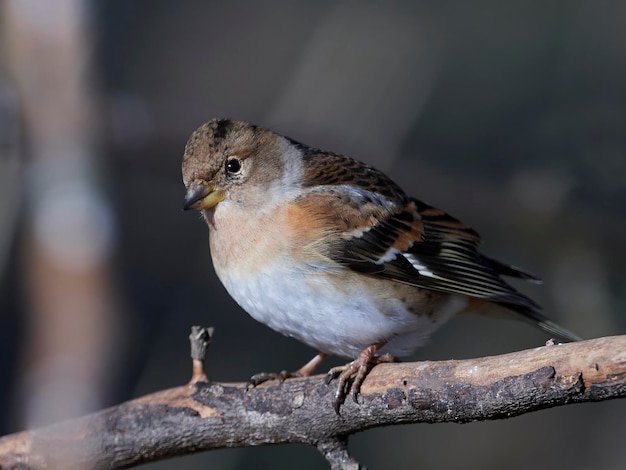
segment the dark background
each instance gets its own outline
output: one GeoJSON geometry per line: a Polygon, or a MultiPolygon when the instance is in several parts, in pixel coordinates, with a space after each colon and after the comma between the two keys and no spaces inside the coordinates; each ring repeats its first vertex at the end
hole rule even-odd
{"type": "MultiPolygon", "coordinates": [[[[86,179],[101,191],[112,235],[103,261],[105,290],[111,297],[99,353],[85,353],[102,366],[97,373],[105,392],[82,408],[55,408],[55,412],[32,417],[33,403],[49,408],[37,362],[28,358],[37,324],[33,311],[32,262],[37,252],[27,241],[37,223],[29,177],[39,151],[20,102],[29,100],[9,64],[4,70],[3,184],[3,274],[0,280],[0,432],[5,433],[63,418],[188,381],[190,372],[187,335],[193,323],[217,327],[207,366],[211,380],[243,381],[256,372],[299,368],[315,351],[254,322],[231,300],[213,273],[207,243],[207,228],[195,213],[182,213],[181,158],[186,139],[197,126],[216,116],[251,121],[311,145],[351,155],[385,171],[411,194],[456,215],[484,235],[484,252],[532,271],[544,279],[543,286],[518,286],[542,304],[550,317],[586,338],[626,333],[626,207],[626,3],[618,0],[587,1],[297,2],[200,1],[170,2],[111,0],[87,4],[89,82],[96,116],[95,170],[86,179]],[[9,148],[17,148],[18,158],[13,160],[9,148]]],[[[624,442],[625,403],[621,401],[563,407],[496,422],[404,426],[369,431],[352,437],[349,448],[368,469],[462,468],[471,469],[582,468],[622,469],[626,461],[624,442]]],[[[452,320],[413,359],[457,359],[491,355],[540,346],[549,338],[524,324],[469,316],[452,320]]],[[[323,458],[312,448],[296,445],[212,452],[154,464],[144,468],[326,468],[323,458]]],[[[70,327],[63,329],[68,338],[82,334],[70,327]]]]}

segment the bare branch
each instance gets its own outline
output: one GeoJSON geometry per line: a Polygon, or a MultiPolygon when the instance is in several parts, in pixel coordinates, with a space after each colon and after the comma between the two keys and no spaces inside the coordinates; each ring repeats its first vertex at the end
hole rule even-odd
{"type": "Polygon", "coordinates": [[[360,403],[346,401],[339,416],[333,409],[334,385],[326,386],[322,376],[267,383],[247,392],[244,383],[192,382],[188,385],[152,394],[88,416],[36,430],[10,435],[0,439],[0,468],[48,469],[123,468],[178,455],[219,448],[284,443],[306,443],[316,446],[327,458],[334,469],[360,468],[346,451],[347,436],[363,429],[402,423],[462,422],[507,418],[532,411],[566,404],[626,397],[626,335],[560,345],[551,345],[504,355],[459,361],[382,364],[374,368],[363,384],[360,403]]]}

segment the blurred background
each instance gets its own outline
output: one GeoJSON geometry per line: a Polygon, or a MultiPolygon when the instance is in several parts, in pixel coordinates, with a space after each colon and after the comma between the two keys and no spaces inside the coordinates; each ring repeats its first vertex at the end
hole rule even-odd
{"type": "MultiPolygon", "coordinates": [[[[353,156],[385,171],[413,195],[446,210],[477,229],[485,239],[484,250],[492,256],[525,268],[545,279],[543,286],[518,286],[542,304],[549,316],[586,338],[626,333],[626,3],[620,0],[380,2],[207,1],[159,2],[144,0],[6,0],[1,3],[0,96],[0,435],[83,414],[136,396],[185,383],[190,377],[188,335],[191,324],[217,327],[207,366],[211,380],[243,381],[258,371],[296,370],[316,352],[251,320],[227,295],[212,270],[205,226],[196,213],[183,213],[180,163],[186,139],[195,128],[212,117],[232,117],[265,126],[308,144],[353,156]]],[[[557,408],[497,422],[405,426],[373,430],[351,437],[350,450],[367,468],[428,469],[624,468],[625,402],[617,401],[557,408]]],[[[469,316],[451,321],[413,359],[458,359],[498,354],[541,345],[549,338],[524,324],[469,316]]],[[[149,465],[144,468],[327,468],[316,449],[295,445],[216,451],[149,465]]],[[[342,362],[333,358],[321,370],[342,362]]]]}

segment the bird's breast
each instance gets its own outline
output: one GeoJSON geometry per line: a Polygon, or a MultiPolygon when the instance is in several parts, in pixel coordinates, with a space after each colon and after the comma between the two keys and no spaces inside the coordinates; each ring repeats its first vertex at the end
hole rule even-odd
{"type": "Polygon", "coordinates": [[[322,221],[308,216],[300,207],[286,203],[267,210],[250,210],[231,204],[220,203],[207,219],[209,227],[210,250],[215,269],[220,279],[228,277],[249,276],[263,271],[270,265],[296,263],[306,263],[323,255],[319,250],[325,231],[322,221]]]}
{"type": "Polygon", "coordinates": [[[259,217],[255,214],[242,213],[235,207],[224,213],[219,206],[209,221],[209,239],[211,255],[215,269],[219,276],[233,276],[257,273],[270,260],[274,259],[280,254],[280,245],[275,241],[276,231],[268,218],[259,217]]]}

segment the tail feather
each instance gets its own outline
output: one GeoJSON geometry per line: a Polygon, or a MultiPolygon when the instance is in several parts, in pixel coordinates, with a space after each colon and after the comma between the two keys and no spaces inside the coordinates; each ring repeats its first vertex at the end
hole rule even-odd
{"type": "Polygon", "coordinates": [[[501,303],[499,304],[516,313],[520,319],[532,324],[553,336],[560,341],[571,342],[580,341],[583,339],[564,327],[549,319],[537,309],[531,308],[517,304],[501,303]]]}
{"type": "MultiPolygon", "coordinates": [[[[548,318],[541,311],[541,307],[536,304],[530,299],[511,288],[513,290],[523,298],[524,302],[495,302],[516,313],[520,319],[532,324],[553,336],[560,341],[580,341],[582,338],[548,318]]],[[[541,280],[528,272],[514,266],[507,265],[491,258],[484,257],[488,264],[500,275],[521,279],[535,283],[541,283],[541,280]]]]}
{"type": "Polygon", "coordinates": [[[542,280],[534,275],[522,269],[515,266],[505,264],[492,258],[483,255],[486,262],[500,275],[521,279],[530,282],[540,284],[542,283],[542,280]]]}

